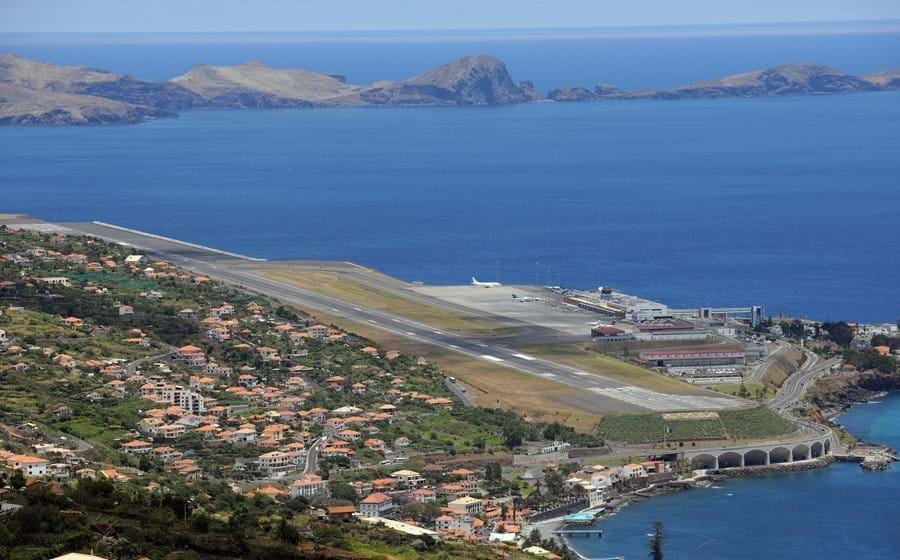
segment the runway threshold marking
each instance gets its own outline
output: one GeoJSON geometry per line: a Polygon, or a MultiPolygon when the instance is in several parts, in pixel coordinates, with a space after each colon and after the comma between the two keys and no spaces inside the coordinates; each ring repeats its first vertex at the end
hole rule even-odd
{"type": "Polygon", "coordinates": [[[487,355],[481,355],[482,358],[490,361],[499,362],[503,362],[504,360],[495,356],[487,355]]]}
{"type": "Polygon", "coordinates": [[[519,353],[514,353],[513,356],[528,361],[535,361],[536,359],[534,357],[519,353]]]}

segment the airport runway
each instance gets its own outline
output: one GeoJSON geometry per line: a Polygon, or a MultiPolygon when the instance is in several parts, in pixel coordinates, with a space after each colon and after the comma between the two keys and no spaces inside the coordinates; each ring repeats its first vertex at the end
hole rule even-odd
{"type": "Polygon", "coordinates": [[[249,270],[247,265],[261,260],[164,238],[154,235],[97,223],[72,223],[50,224],[31,224],[26,227],[51,231],[56,228],[66,231],[90,235],[117,243],[130,245],[150,256],[167,260],[177,265],[226,282],[312,310],[316,309],[374,327],[417,342],[431,344],[479,359],[584,390],[584,403],[589,403],[594,412],[622,413],[705,410],[741,407],[747,403],[722,395],[678,395],[661,393],[627,384],[575,368],[545,360],[476,338],[448,332],[402,317],[345,302],[286,283],[262,277],[249,270]]]}

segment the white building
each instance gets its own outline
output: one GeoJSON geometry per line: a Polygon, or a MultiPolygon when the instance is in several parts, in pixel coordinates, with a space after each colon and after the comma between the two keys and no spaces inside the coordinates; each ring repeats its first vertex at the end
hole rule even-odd
{"type": "Polygon", "coordinates": [[[199,415],[205,412],[205,399],[201,394],[184,388],[180,386],[168,386],[164,395],[171,404],[181,407],[184,411],[199,415]]]}
{"type": "Polygon", "coordinates": [[[21,470],[25,476],[35,476],[39,477],[47,474],[50,463],[48,459],[24,455],[15,455],[7,459],[7,466],[13,470],[21,470]]]}
{"type": "Polygon", "coordinates": [[[307,497],[311,497],[318,494],[324,494],[327,489],[327,482],[323,480],[320,476],[313,474],[306,474],[300,479],[291,484],[290,489],[292,499],[300,496],[307,497]]]}
{"type": "Polygon", "coordinates": [[[393,508],[392,497],[380,492],[374,492],[360,502],[360,514],[364,517],[379,517],[390,512],[393,508]]]}
{"type": "Polygon", "coordinates": [[[258,458],[259,469],[271,475],[284,474],[296,470],[300,462],[300,454],[296,452],[289,452],[273,451],[260,455],[258,458]]]}

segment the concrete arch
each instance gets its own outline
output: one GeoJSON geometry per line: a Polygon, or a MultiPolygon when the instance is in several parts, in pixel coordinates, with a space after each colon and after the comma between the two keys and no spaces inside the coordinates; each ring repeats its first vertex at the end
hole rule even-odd
{"type": "Polygon", "coordinates": [[[809,459],[811,458],[811,454],[809,446],[803,444],[799,444],[793,448],[792,453],[792,461],[799,461],[809,459]]]}
{"type": "Polygon", "coordinates": [[[736,452],[726,452],[718,455],[718,460],[719,468],[730,468],[743,466],[743,456],[736,452]]]}
{"type": "Polygon", "coordinates": [[[810,450],[810,454],[812,458],[816,458],[822,456],[824,452],[824,445],[820,442],[816,442],[811,445],[810,450]]]}
{"type": "Polygon", "coordinates": [[[700,454],[691,459],[691,468],[695,470],[704,469],[713,469],[717,468],[717,459],[715,456],[708,454],[700,454]]]}
{"type": "Polygon", "coordinates": [[[744,462],[746,466],[751,466],[764,465],[768,464],[768,454],[765,450],[755,449],[749,451],[744,454],[744,462]]]}
{"type": "Polygon", "coordinates": [[[792,460],[792,455],[791,451],[787,448],[783,447],[776,447],[769,452],[770,464],[773,464],[789,462],[792,460]]]}

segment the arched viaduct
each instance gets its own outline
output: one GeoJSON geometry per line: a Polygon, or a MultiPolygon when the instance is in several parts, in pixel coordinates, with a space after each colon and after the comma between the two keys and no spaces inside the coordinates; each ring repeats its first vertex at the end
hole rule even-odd
{"type": "Polygon", "coordinates": [[[826,429],[816,434],[785,441],[727,447],[691,449],[683,451],[683,458],[690,464],[692,469],[719,469],[772,464],[788,463],[816,458],[831,454],[832,450],[832,432],[826,429]]]}

